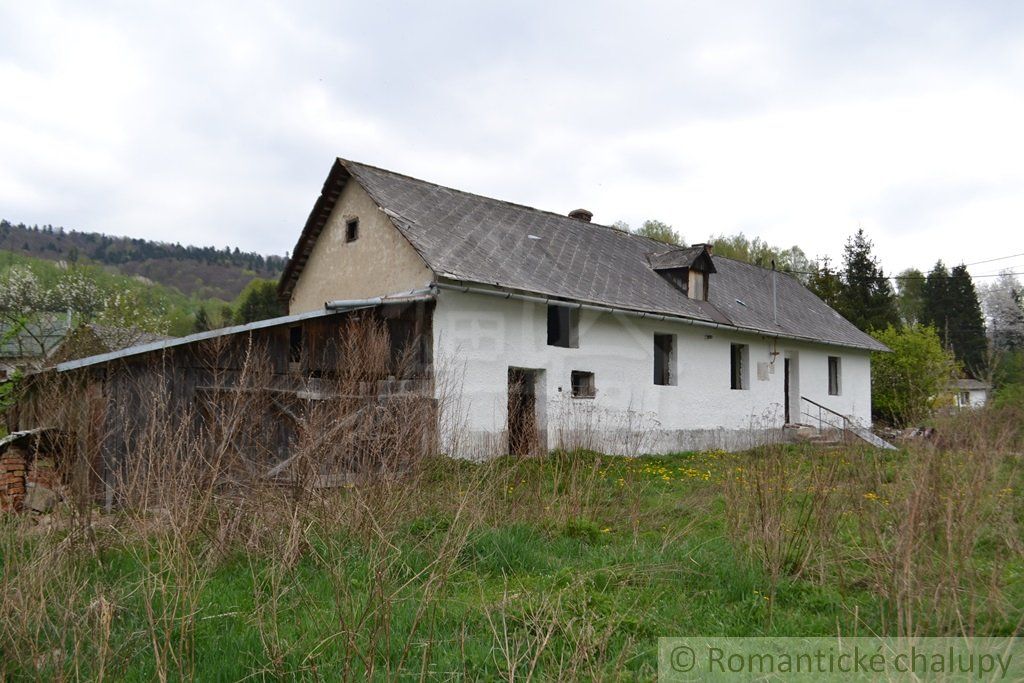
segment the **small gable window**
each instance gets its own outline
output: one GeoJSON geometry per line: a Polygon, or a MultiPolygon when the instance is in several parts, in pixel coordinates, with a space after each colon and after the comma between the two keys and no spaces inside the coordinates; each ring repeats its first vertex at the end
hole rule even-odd
{"type": "Polygon", "coordinates": [[[572,398],[596,398],[596,393],[595,376],[593,372],[577,371],[572,371],[571,376],[572,398]]]}
{"type": "Polygon", "coordinates": [[[549,304],[547,310],[547,345],[567,348],[578,348],[578,330],[579,308],[549,304]]]}
{"type": "Polygon", "coordinates": [[[834,356],[828,356],[828,391],[829,395],[838,396],[841,392],[841,358],[834,356]]]}
{"type": "Polygon", "coordinates": [[[346,242],[349,243],[356,241],[359,236],[359,222],[358,218],[354,218],[346,220],[345,228],[346,242]]]}

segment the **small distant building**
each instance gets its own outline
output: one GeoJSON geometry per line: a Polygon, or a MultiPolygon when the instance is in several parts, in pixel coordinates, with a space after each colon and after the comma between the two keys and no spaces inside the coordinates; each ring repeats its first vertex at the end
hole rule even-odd
{"type": "Polygon", "coordinates": [[[992,385],[975,379],[967,378],[957,380],[950,386],[954,394],[956,407],[960,409],[967,408],[980,408],[986,405],[992,385]]]}
{"type": "Polygon", "coordinates": [[[83,323],[66,334],[48,353],[45,365],[49,366],[73,360],[170,339],[170,337],[141,330],[100,325],[95,323],[83,323]]]}
{"type": "Polygon", "coordinates": [[[15,326],[7,322],[0,322],[0,381],[7,379],[20,369],[24,373],[34,372],[67,361],[168,339],[168,337],[135,329],[119,328],[90,323],[73,325],[67,313],[42,313],[23,325],[15,326]]]}
{"type": "Polygon", "coordinates": [[[0,382],[13,375],[17,370],[28,371],[40,369],[46,362],[47,357],[57,348],[68,334],[70,327],[68,315],[59,313],[44,313],[36,316],[24,324],[13,324],[7,321],[0,321],[0,382]]]}

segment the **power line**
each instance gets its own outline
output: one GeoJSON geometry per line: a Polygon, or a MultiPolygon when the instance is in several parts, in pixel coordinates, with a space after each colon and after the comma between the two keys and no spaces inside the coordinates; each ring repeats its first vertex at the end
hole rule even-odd
{"type": "Polygon", "coordinates": [[[964,264],[962,265],[968,266],[977,265],[1002,260],[1006,260],[1011,258],[1015,258],[1020,256],[1024,256],[1024,253],[1020,253],[1012,255],[999,257],[994,258],[971,263],[964,264]]]}
{"type": "MultiPolygon", "coordinates": [[[[898,275],[882,276],[856,276],[852,279],[859,280],[893,280],[924,281],[930,278],[939,277],[946,279],[953,279],[957,277],[953,275],[922,275],[918,276],[902,276],[898,275]]],[[[1005,272],[974,275],[969,274],[972,280],[975,279],[991,277],[999,277],[1005,275],[1009,275],[1013,276],[1024,275],[1024,272],[1004,271],[1005,272]]],[[[783,270],[779,272],[794,274],[807,275],[819,275],[821,271],[789,271],[783,270]]],[[[830,271],[837,276],[843,275],[841,271],[830,271]]]]}

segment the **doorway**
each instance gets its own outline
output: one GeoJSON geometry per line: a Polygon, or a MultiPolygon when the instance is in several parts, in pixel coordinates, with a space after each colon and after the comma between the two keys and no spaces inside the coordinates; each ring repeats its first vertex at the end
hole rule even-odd
{"type": "Polygon", "coordinates": [[[521,368],[508,368],[508,452],[513,455],[528,455],[538,453],[541,441],[537,416],[538,396],[538,379],[541,371],[521,368]]]}
{"type": "Polygon", "coordinates": [[[784,412],[786,424],[798,424],[801,419],[801,405],[799,379],[799,360],[797,352],[789,352],[784,359],[784,412]]]}
{"type": "Polygon", "coordinates": [[[792,424],[791,415],[790,392],[790,381],[791,359],[787,356],[784,360],[784,424],[792,424]]]}

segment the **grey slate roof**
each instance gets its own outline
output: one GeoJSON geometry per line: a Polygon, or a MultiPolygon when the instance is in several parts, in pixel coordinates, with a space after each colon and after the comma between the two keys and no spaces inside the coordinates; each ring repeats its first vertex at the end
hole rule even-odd
{"type": "MultiPolygon", "coordinates": [[[[701,257],[705,255],[705,245],[697,245],[689,247],[673,247],[665,249],[663,244],[663,250],[648,255],[648,259],[652,267],[656,270],[676,268],[689,268],[694,266],[698,261],[702,261],[701,257]]],[[[710,272],[715,272],[716,270],[712,261],[704,269],[710,272]]]]}
{"type": "Polygon", "coordinates": [[[311,249],[345,183],[354,178],[387,215],[438,277],[501,287],[596,304],[728,324],[750,330],[872,350],[887,348],[856,328],[789,275],[776,274],[778,324],[772,320],[772,271],[723,257],[712,257],[717,272],[711,276],[708,302],[689,299],[653,269],[650,257],[666,253],[666,244],[616,229],[457,190],[352,161],[337,159],[278,287],[282,297],[288,297],[311,249]]]}

